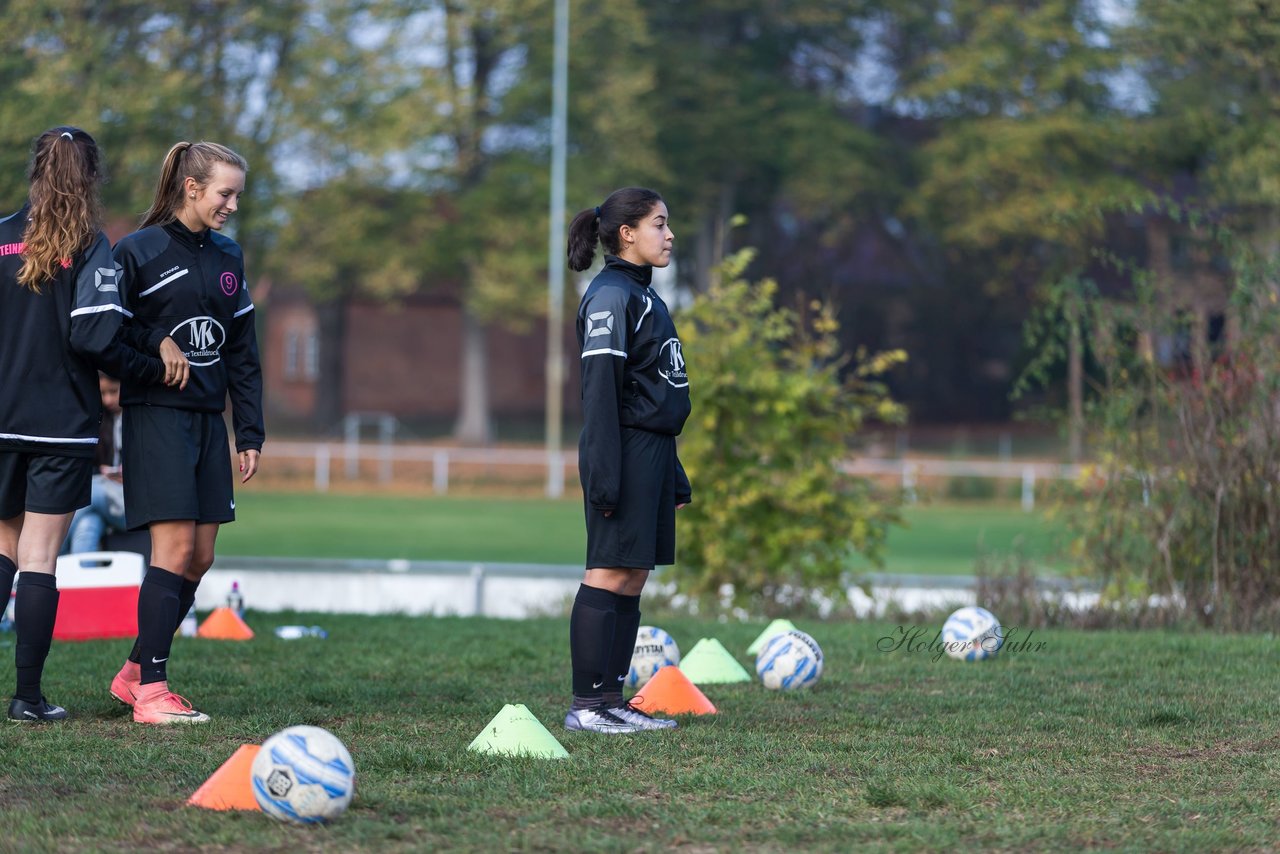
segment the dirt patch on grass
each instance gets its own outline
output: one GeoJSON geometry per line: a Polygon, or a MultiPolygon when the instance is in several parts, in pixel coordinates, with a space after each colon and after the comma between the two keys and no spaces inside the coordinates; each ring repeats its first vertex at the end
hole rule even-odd
{"type": "Polygon", "coordinates": [[[1133,755],[1167,759],[1188,760],[1199,761],[1280,751],[1280,734],[1259,741],[1247,740],[1228,740],[1197,747],[1179,747],[1164,745],[1150,745],[1137,747],[1129,752],[1133,755]]]}

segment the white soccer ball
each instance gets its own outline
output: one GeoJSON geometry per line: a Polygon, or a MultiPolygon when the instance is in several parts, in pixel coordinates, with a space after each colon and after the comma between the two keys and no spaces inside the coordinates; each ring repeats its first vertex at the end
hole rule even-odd
{"type": "Polygon", "coordinates": [[[681,659],[679,648],[672,636],[662,629],[650,626],[641,626],[638,631],[630,668],[625,681],[628,687],[639,688],[646,684],[662,666],[678,665],[681,659]]]}
{"type": "Polygon", "coordinates": [[[315,726],[296,725],[277,732],[265,741],[252,763],[251,779],[254,795],[263,812],[276,819],[297,824],[323,823],[335,819],[345,811],[353,798],[355,785],[354,765],[348,750],[338,738],[326,730],[315,726]]]}
{"type": "Polygon", "coordinates": [[[981,607],[969,606],[958,609],[949,616],[942,629],[942,641],[946,654],[955,660],[974,661],[983,660],[994,656],[1002,646],[1004,637],[1001,625],[992,613],[981,607]]]}
{"type": "Polygon", "coordinates": [[[775,690],[794,690],[812,685],[821,676],[823,669],[823,652],[815,640],[805,632],[793,629],[774,636],[768,640],[756,657],[756,672],[765,687],[775,690]]]}

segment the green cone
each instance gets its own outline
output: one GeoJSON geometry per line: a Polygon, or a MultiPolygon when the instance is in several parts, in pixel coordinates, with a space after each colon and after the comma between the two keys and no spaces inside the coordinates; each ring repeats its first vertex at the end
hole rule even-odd
{"type": "Polygon", "coordinates": [[[544,758],[568,758],[568,752],[530,711],[522,704],[508,704],[492,719],[469,745],[468,750],[486,753],[509,755],[523,755],[544,758]]]}
{"type": "Polygon", "coordinates": [[[695,684],[727,683],[751,681],[751,677],[742,666],[719,641],[713,638],[702,638],[681,661],[679,668],[689,680],[695,684]]]}
{"type": "Polygon", "coordinates": [[[761,650],[767,641],[775,635],[792,630],[796,628],[792,622],[786,619],[779,618],[774,620],[763,630],[746,650],[747,654],[754,656],[761,650]]]}

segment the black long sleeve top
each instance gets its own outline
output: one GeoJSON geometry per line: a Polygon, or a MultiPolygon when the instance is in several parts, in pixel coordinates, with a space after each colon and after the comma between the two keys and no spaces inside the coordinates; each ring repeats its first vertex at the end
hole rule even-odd
{"type": "Polygon", "coordinates": [[[121,284],[121,301],[134,328],[133,333],[147,352],[158,352],[160,343],[168,336],[182,349],[191,366],[187,388],[141,385],[124,380],[120,402],[125,406],[143,404],[214,413],[224,411],[229,392],[237,452],[261,448],[265,438],[262,399],[262,376],[254,319],[254,307],[245,281],[243,255],[237,242],[210,229],[195,234],[178,220],[149,227],[124,237],[113,250],[121,284]]]}
{"type": "Polygon", "coordinates": [[[17,276],[23,262],[23,235],[29,216],[29,205],[0,221],[0,448],[67,456],[92,457],[99,439],[101,408],[98,380],[98,369],[144,387],[163,381],[164,363],[127,346],[117,335],[125,314],[119,298],[117,273],[106,237],[100,231],[86,249],[64,261],[62,270],[37,293],[18,284],[17,276]]]}
{"type": "MultiPolygon", "coordinates": [[[[604,268],[593,280],[584,295],[579,308],[576,327],[581,353],[581,374],[584,426],[580,445],[588,501],[595,510],[606,511],[616,508],[622,475],[621,429],[627,427],[675,436],[680,433],[690,412],[689,383],[681,343],[667,307],[651,286],[652,267],[636,265],[608,254],[604,268]]],[[[688,503],[692,497],[689,482],[677,457],[675,461],[676,504],[688,503]]]]}

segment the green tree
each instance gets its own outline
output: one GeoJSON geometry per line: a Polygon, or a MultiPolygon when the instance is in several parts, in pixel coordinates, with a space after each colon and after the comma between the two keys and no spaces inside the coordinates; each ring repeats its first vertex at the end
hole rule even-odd
{"type": "Polygon", "coordinates": [[[404,43],[397,40],[409,12],[399,4],[363,0],[325,0],[323,15],[310,15],[294,35],[293,63],[279,81],[275,119],[286,132],[275,150],[282,175],[274,207],[275,242],[263,265],[273,279],[302,287],[315,303],[318,319],[318,369],[314,427],[331,430],[345,414],[346,315],[351,300],[362,295],[390,301],[434,284],[429,274],[430,255],[422,236],[438,229],[444,213],[407,179],[409,168],[401,159],[414,133],[405,108],[414,86],[404,43]]]}
{"type": "Polygon", "coordinates": [[[830,307],[814,302],[793,309],[774,306],[777,284],[769,280],[751,284],[742,275],[753,253],[745,249],[725,260],[721,275],[679,320],[691,371],[692,416],[680,443],[681,459],[694,487],[694,502],[681,512],[683,537],[674,576],[681,590],[696,596],[717,597],[723,585],[732,585],[734,602],[768,612],[804,604],[812,589],[839,591],[845,583],[849,556],[857,551],[878,562],[890,524],[898,520],[896,501],[878,495],[870,481],[845,474],[840,466],[849,453],[849,442],[868,420],[895,421],[904,413],[874,378],[906,358],[901,351],[858,356],[852,360],[842,353],[830,307]]]}
{"type": "Polygon", "coordinates": [[[2,3],[4,25],[0,40],[6,96],[0,104],[0,195],[13,207],[26,195],[24,171],[32,139],[48,127],[60,124],[77,124],[91,132],[107,152],[109,181],[104,196],[110,212],[142,211],[146,206],[166,144],[143,139],[142,124],[173,107],[181,74],[156,75],[146,54],[158,37],[146,24],[164,16],[160,9],[154,18],[138,4],[105,4],[66,0],[2,3]]]}
{"type": "Polygon", "coordinates": [[[67,122],[83,125],[106,149],[110,181],[104,199],[114,215],[137,215],[148,206],[164,152],[179,139],[216,139],[244,153],[251,166],[247,200],[233,226],[253,272],[271,239],[277,188],[276,151],[286,128],[277,122],[285,74],[300,72],[291,55],[299,33],[304,32],[307,4],[298,0],[267,4],[231,0],[93,3],[82,0],[38,0],[6,4],[0,46],[7,60],[6,81],[10,95],[0,107],[0,194],[17,199],[22,191],[22,163],[32,138],[46,127],[67,122]]]}
{"type": "Polygon", "coordinates": [[[1122,33],[1124,46],[1146,99],[1145,150],[1146,161],[1163,166],[1166,175],[1177,169],[1198,179],[1197,189],[1219,216],[1229,218],[1238,233],[1255,240],[1260,251],[1274,254],[1280,247],[1280,154],[1274,142],[1280,131],[1280,9],[1270,3],[1242,0],[1202,3],[1191,0],[1138,0],[1122,33]]]}
{"type": "Polygon", "coordinates": [[[681,228],[679,274],[686,285],[703,290],[730,246],[730,219],[744,213],[753,222],[771,222],[767,213],[784,201],[799,211],[803,221],[833,232],[831,240],[844,236],[831,226],[847,222],[868,189],[883,184],[883,161],[888,153],[883,141],[856,120],[861,104],[854,94],[860,52],[866,43],[865,21],[876,5],[863,0],[779,4],[765,0],[715,0],[699,3],[666,2],[642,6],[652,35],[656,74],[649,112],[658,122],[657,143],[672,183],[662,189],[681,228]]]}
{"type": "MultiPolygon", "coordinates": [[[[989,293],[1030,303],[1043,298],[1044,290],[1081,274],[1088,266],[1112,210],[1148,195],[1128,165],[1132,157],[1130,117],[1117,106],[1110,83],[1123,61],[1114,44],[1114,28],[1093,0],[1044,0],[992,3],[979,0],[925,4],[909,14],[934,21],[929,50],[919,53],[904,78],[905,94],[940,123],[939,132],[920,148],[921,179],[906,210],[939,234],[956,264],[977,264],[991,273],[984,286],[989,293]]],[[[1067,305],[1070,424],[1072,458],[1080,456],[1083,421],[1083,352],[1076,319],[1067,305]]]]}

